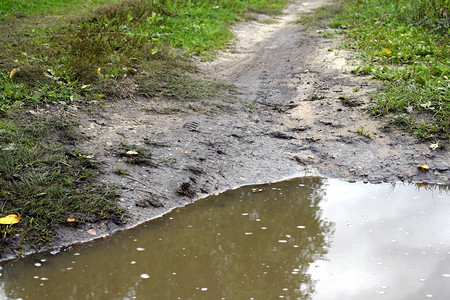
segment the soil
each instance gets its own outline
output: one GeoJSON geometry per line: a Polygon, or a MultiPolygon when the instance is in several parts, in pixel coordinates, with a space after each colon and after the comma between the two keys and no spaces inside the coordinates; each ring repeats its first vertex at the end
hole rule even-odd
{"type": "Polygon", "coordinates": [[[120,204],[129,211],[127,223],[121,226],[110,222],[87,224],[77,229],[63,227],[58,229],[54,249],[110,235],[115,232],[133,227],[158,217],[176,208],[185,206],[200,198],[244,185],[267,183],[302,176],[320,176],[350,181],[379,182],[422,182],[448,184],[450,172],[450,160],[447,150],[430,148],[430,143],[418,143],[416,138],[395,127],[387,126],[387,120],[373,118],[367,111],[371,93],[377,89],[377,83],[369,78],[351,74],[352,64],[351,53],[338,49],[340,38],[325,38],[315,30],[306,30],[304,26],[294,23],[300,13],[328,3],[323,0],[291,3],[273,25],[255,21],[238,24],[234,29],[237,39],[233,48],[209,62],[198,61],[200,78],[217,79],[237,86],[237,95],[220,96],[209,103],[188,102],[180,103],[169,99],[127,98],[110,104],[105,108],[89,113],[73,110],[68,113],[80,123],[79,131],[88,138],[82,147],[85,152],[93,153],[104,169],[101,181],[117,185],[121,195],[120,204]],[[126,163],[127,157],[116,154],[119,148],[125,151],[133,150],[146,157],[141,163],[126,163]],[[181,106],[185,112],[170,114],[153,113],[148,107],[163,107],[170,111],[181,106]],[[361,127],[369,133],[372,139],[356,133],[361,127]],[[429,170],[421,170],[418,165],[428,164],[429,170]]]}

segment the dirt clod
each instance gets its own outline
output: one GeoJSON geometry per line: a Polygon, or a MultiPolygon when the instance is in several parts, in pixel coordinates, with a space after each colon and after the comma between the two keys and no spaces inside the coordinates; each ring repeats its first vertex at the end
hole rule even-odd
{"type": "Polygon", "coordinates": [[[176,191],[177,194],[181,196],[185,196],[191,198],[193,198],[196,194],[196,192],[193,187],[191,183],[187,182],[185,182],[180,185],[180,186],[176,191]]]}

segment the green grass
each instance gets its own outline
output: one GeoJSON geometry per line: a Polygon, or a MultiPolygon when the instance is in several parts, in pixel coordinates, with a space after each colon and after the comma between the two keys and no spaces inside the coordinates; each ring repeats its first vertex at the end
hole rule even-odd
{"type": "Polygon", "coordinates": [[[0,225],[0,233],[2,238],[0,244],[0,252],[7,246],[11,246],[19,252],[23,244],[27,244],[37,248],[47,245],[52,241],[54,227],[58,225],[74,226],[66,220],[73,217],[81,223],[88,221],[91,222],[103,219],[111,219],[118,223],[123,222],[124,212],[116,203],[117,195],[113,189],[95,184],[94,179],[99,170],[91,155],[79,153],[73,145],[77,142],[78,137],[73,130],[73,125],[61,119],[44,119],[15,114],[0,120],[0,216],[11,214],[16,214],[20,216],[20,223],[13,225],[0,225]]]}
{"type": "Polygon", "coordinates": [[[52,13],[56,11],[60,11],[65,9],[69,9],[84,7],[88,5],[92,5],[109,2],[114,2],[109,0],[90,0],[86,1],[80,0],[67,0],[63,1],[59,0],[0,0],[0,19],[12,15],[16,15],[20,16],[34,14],[45,14],[52,13]]]}
{"type": "Polygon", "coordinates": [[[450,135],[450,75],[449,36],[450,25],[448,0],[419,0],[415,1],[401,0],[397,1],[377,0],[372,1],[364,0],[349,0],[340,2],[345,10],[333,20],[332,25],[347,28],[346,32],[351,39],[344,46],[358,52],[363,62],[361,66],[356,68],[354,72],[360,74],[369,74],[385,82],[385,88],[374,96],[374,102],[371,110],[374,115],[381,115],[390,117],[393,122],[400,124],[417,135],[420,140],[437,139],[448,139],[450,135]]]}
{"type": "Polygon", "coordinates": [[[303,25],[308,28],[313,27],[317,27],[321,28],[328,27],[332,18],[338,14],[342,13],[343,7],[340,3],[335,3],[327,5],[311,10],[311,12],[306,12],[300,13],[299,17],[296,22],[297,23],[303,25]]]}
{"type": "Polygon", "coordinates": [[[361,127],[357,129],[356,132],[357,133],[362,136],[369,139],[373,140],[374,139],[371,133],[364,128],[362,127],[361,127]]]}

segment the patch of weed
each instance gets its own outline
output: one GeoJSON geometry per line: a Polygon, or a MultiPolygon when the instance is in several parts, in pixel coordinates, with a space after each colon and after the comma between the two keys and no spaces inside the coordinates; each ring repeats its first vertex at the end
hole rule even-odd
{"type": "Polygon", "coordinates": [[[149,113],[165,114],[168,115],[182,113],[185,111],[181,108],[175,107],[167,107],[153,106],[151,107],[144,107],[143,110],[149,113]]]}
{"type": "Polygon", "coordinates": [[[145,138],[144,141],[145,144],[148,145],[156,147],[169,147],[169,145],[162,142],[155,141],[150,139],[145,138]]]}
{"type": "Polygon", "coordinates": [[[260,21],[260,23],[267,24],[275,24],[279,23],[279,19],[273,17],[271,18],[267,18],[263,20],[260,21]]]}
{"type": "Polygon", "coordinates": [[[325,38],[334,38],[335,34],[329,31],[325,31],[320,33],[320,37],[325,38]]]}
{"type": "MultiPolygon", "coordinates": [[[[323,28],[329,26],[332,18],[338,14],[342,12],[343,8],[341,1],[328,5],[323,6],[312,10],[312,12],[306,12],[300,14],[298,19],[297,19],[296,23],[306,26],[307,28],[316,27],[323,28]]],[[[332,23],[332,27],[338,27],[338,24],[332,23]]]]}
{"type": "Polygon", "coordinates": [[[361,127],[357,129],[356,132],[357,133],[362,136],[372,140],[373,138],[373,137],[367,130],[362,127],[361,127]]]}
{"type": "Polygon", "coordinates": [[[386,82],[385,89],[374,95],[374,103],[371,109],[374,115],[382,115],[394,118],[394,122],[402,124],[422,140],[434,138],[448,139],[450,135],[450,82],[449,78],[450,64],[449,47],[450,41],[448,32],[450,28],[449,8],[447,0],[389,1],[348,0],[344,2],[345,11],[335,18],[335,22],[342,24],[346,27],[350,40],[346,43],[346,47],[360,52],[364,63],[353,71],[359,74],[369,74],[378,79],[386,82]]]}
{"type": "Polygon", "coordinates": [[[182,101],[189,101],[206,99],[210,99],[217,96],[222,93],[231,92],[234,90],[234,86],[217,81],[210,81],[198,79],[189,74],[185,68],[174,67],[167,69],[165,63],[157,62],[153,62],[149,72],[144,72],[138,76],[137,80],[138,84],[138,88],[137,93],[150,98],[161,97],[182,101]]]}
{"type": "Polygon", "coordinates": [[[54,226],[68,224],[66,220],[70,217],[76,217],[79,222],[107,219],[123,220],[124,212],[117,204],[117,194],[113,189],[95,184],[94,179],[98,172],[97,165],[90,155],[77,152],[73,147],[67,145],[72,144],[78,138],[72,128],[72,124],[60,119],[37,120],[26,116],[27,122],[16,122],[16,118],[23,120],[24,116],[15,115],[0,119],[0,196],[0,215],[15,214],[20,215],[20,222],[15,225],[0,227],[0,233],[2,237],[0,244],[0,252],[7,246],[13,246],[16,250],[26,243],[36,248],[42,247],[52,242],[54,226]]]}
{"type": "Polygon", "coordinates": [[[126,170],[125,168],[121,167],[117,168],[113,171],[114,174],[121,175],[129,175],[129,174],[126,170]]]}

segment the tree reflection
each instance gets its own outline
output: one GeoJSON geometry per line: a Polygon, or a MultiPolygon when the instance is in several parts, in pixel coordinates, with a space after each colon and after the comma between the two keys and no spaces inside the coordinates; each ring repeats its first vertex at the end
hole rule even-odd
{"type": "MultiPolygon", "coordinates": [[[[228,299],[249,297],[271,299],[278,298],[280,295],[309,300],[314,292],[314,281],[308,273],[309,266],[318,259],[323,259],[329,245],[329,241],[333,231],[333,224],[321,218],[321,210],[319,205],[323,198],[324,194],[322,178],[303,178],[261,187],[263,191],[259,193],[252,192],[253,187],[247,187],[239,190],[227,192],[215,201],[225,203],[221,210],[226,211],[232,207],[232,213],[223,213],[220,222],[216,221],[204,223],[213,231],[220,232],[220,238],[216,239],[214,248],[222,250],[217,252],[217,259],[213,260],[217,278],[217,289],[222,291],[221,296],[228,299]],[[232,199],[239,199],[238,204],[232,199]],[[237,290],[240,294],[236,296],[237,290]]],[[[211,248],[211,244],[203,246],[211,248]]]]}

